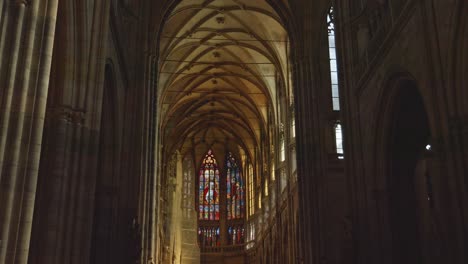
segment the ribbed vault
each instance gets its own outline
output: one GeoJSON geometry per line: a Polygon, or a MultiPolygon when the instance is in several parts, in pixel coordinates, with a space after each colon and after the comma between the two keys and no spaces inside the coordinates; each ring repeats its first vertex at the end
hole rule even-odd
{"type": "Polygon", "coordinates": [[[201,144],[210,146],[217,143],[232,142],[254,160],[254,150],[262,140],[266,140],[267,123],[276,121],[269,119],[268,111],[274,113],[279,87],[285,87],[287,76],[288,36],[277,13],[266,1],[228,0],[185,0],[176,6],[166,20],[160,38],[159,102],[162,107],[160,123],[163,132],[164,144],[169,152],[179,149],[184,152],[201,144]]]}

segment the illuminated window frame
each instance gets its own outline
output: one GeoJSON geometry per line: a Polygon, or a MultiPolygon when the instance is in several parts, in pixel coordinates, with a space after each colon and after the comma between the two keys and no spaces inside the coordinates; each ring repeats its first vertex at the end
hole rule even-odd
{"type": "Polygon", "coordinates": [[[335,27],[334,12],[333,7],[331,7],[327,16],[328,39],[329,59],[329,65],[331,84],[332,102],[332,106],[334,111],[340,111],[340,98],[339,91],[338,68],[336,47],[335,27]]]}

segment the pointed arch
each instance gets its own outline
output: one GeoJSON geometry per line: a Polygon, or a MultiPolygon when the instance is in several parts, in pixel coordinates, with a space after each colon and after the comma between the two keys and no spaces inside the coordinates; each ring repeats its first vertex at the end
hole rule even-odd
{"type": "Polygon", "coordinates": [[[227,206],[227,220],[235,219],[239,219],[244,217],[244,186],[241,175],[241,169],[231,152],[229,152],[227,156],[226,163],[226,174],[227,206]]]}
{"type": "Polygon", "coordinates": [[[219,211],[219,170],[217,162],[212,150],[210,149],[205,156],[200,168],[199,175],[199,220],[219,220],[220,216],[219,211]]]}

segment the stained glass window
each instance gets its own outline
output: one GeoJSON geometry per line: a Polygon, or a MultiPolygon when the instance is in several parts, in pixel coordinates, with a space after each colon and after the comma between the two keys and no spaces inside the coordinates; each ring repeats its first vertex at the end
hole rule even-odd
{"type": "MultiPolygon", "coordinates": [[[[218,164],[212,150],[209,150],[205,156],[198,172],[199,186],[197,197],[198,201],[198,217],[199,221],[198,234],[198,240],[200,248],[218,247],[228,245],[236,245],[244,243],[244,226],[243,222],[245,206],[245,195],[244,186],[241,174],[241,166],[231,152],[227,152],[224,170],[225,174],[220,175],[218,164]],[[221,234],[219,228],[223,226],[227,227],[222,229],[221,234]],[[223,197],[219,197],[221,189],[223,197]],[[223,201],[220,205],[220,199],[223,201]],[[222,216],[219,211],[223,212],[222,216]]],[[[252,174],[250,180],[253,184],[253,169],[251,164],[248,172],[252,174]]]]}
{"type": "Polygon", "coordinates": [[[240,172],[240,169],[235,159],[232,155],[232,153],[228,153],[226,164],[226,179],[227,201],[227,215],[228,219],[237,219],[243,217],[244,205],[244,193],[243,184],[240,172]]]}
{"type": "Polygon", "coordinates": [[[212,150],[209,150],[204,159],[199,173],[199,220],[219,220],[219,171],[217,163],[212,150]]]}
{"type": "Polygon", "coordinates": [[[243,226],[229,226],[228,229],[228,244],[230,245],[234,245],[243,244],[244,242],[244,231],[245,231],[243,226]]]}
{"type": "Polygon", "coordinates": [[[198,232],[199,242],[201,246],[206,247],[215,247],[220,246],[220,228],[218,227],[199,227],[198,232]]]}

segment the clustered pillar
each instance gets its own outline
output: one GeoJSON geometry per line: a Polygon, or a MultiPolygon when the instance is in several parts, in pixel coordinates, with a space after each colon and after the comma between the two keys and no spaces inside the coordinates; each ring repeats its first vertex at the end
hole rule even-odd
{"type": "Polygon", "coordinates": [[[26,263],[28,256],[37,181],[43,129],[50,73],[55,30],[58,0],[26,1],[2,1],[0,22],[1,28],[0,37],[0,88],[0,218],[0,263],[26,263]]]}

